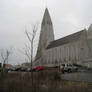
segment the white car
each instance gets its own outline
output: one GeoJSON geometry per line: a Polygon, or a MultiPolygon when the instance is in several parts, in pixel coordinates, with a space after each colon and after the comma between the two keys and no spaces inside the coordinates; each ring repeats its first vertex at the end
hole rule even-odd
{"type": "Polygon", "coordinates": [[[74,72],[78,70],[79,69],[75,66],[71,64],[62,64],[60,67],[60,71],[61,69],[62,73],[67,72],[74,72]]]}

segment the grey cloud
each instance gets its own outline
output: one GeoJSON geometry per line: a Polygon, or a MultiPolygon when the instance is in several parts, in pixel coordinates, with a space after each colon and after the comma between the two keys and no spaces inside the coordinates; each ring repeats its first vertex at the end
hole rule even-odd
{"type": "MultiPolygon", "coordinates": [[[[92,11],[91,13],[92,5],[92,0],[46,0],[48,1],[42,0],[0,0],[0,43],[2,43],[0,46],[0,48],[7,48],[12,45],[12,46],[16,47],[16,50],[24,47],[24,43],[28,42],[27,41],[27,40],[24,33],[25,29],[25,26],[31,25],[33,23],[37,22],[41,23],[41,22],[43,15],[44,11],[46,7],[47,6],[49,10],[53,23],[54,27],[55,38],[57,39],[64,36],[75,32],[83,29],[86,27],[88,27],[92,22],[92,11]]],[[[13,56],[12,60],[13,62],[11,63],[20,62],[24,62],[22,58],[20,61],[19,57],[21,56],[22,57],[20,58],[25,57],[17,51],[14,53],[17,53],[18,57],[16,58],[13,57],[17,55],[15,55],[13,56]]],[[[39,33],[37,36],[36,41],[38,42],[39,33]]],[[[39,29],[39,31],[38,34],[40,31],[39,29]]]]}

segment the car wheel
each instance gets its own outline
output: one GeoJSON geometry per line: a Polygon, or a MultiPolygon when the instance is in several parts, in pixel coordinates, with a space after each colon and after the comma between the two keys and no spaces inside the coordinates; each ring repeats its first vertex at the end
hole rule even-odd
{"type": "Polygon", "coordinates": [[[71,71],[71,69],[68,69],[69,74],[71,71]]]}

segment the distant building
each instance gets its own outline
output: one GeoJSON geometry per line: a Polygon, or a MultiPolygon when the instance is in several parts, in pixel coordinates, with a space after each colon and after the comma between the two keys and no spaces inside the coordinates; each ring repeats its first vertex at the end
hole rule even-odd
{"type": "Polygon", "coordinates": [[[11,68],[14,67],[10,64],[3,64],[3,68],[11,68]]]}
{"type": "Polygon", "coordinates": [[[63,63],[73,63],[84,64],[84,65],[89,62],[91,62],[92,54],[92,24],[87,31],[86,29],[85,29],[75,33],[62,38],[57,40],[54,40],[54,37],[53,26],[49,12],[47,8],[46,8],[42,22],[41,27],[41,31],[39,41],[37,52],[34,63],[36,64],[34,65],[40,65],[51,66],[55,66],[59,65],[63,63]]]}

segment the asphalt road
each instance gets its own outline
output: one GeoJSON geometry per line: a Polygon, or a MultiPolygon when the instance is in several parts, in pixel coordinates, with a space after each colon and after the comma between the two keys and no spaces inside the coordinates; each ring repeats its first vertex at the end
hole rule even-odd
{"type": "Polygon", "coordinates": [[[61,78],[65,80],[77,81],[88,82],[92,82],[92,72],[77,72],[75,73],[66,73],[61,75],[61,78]]]}

